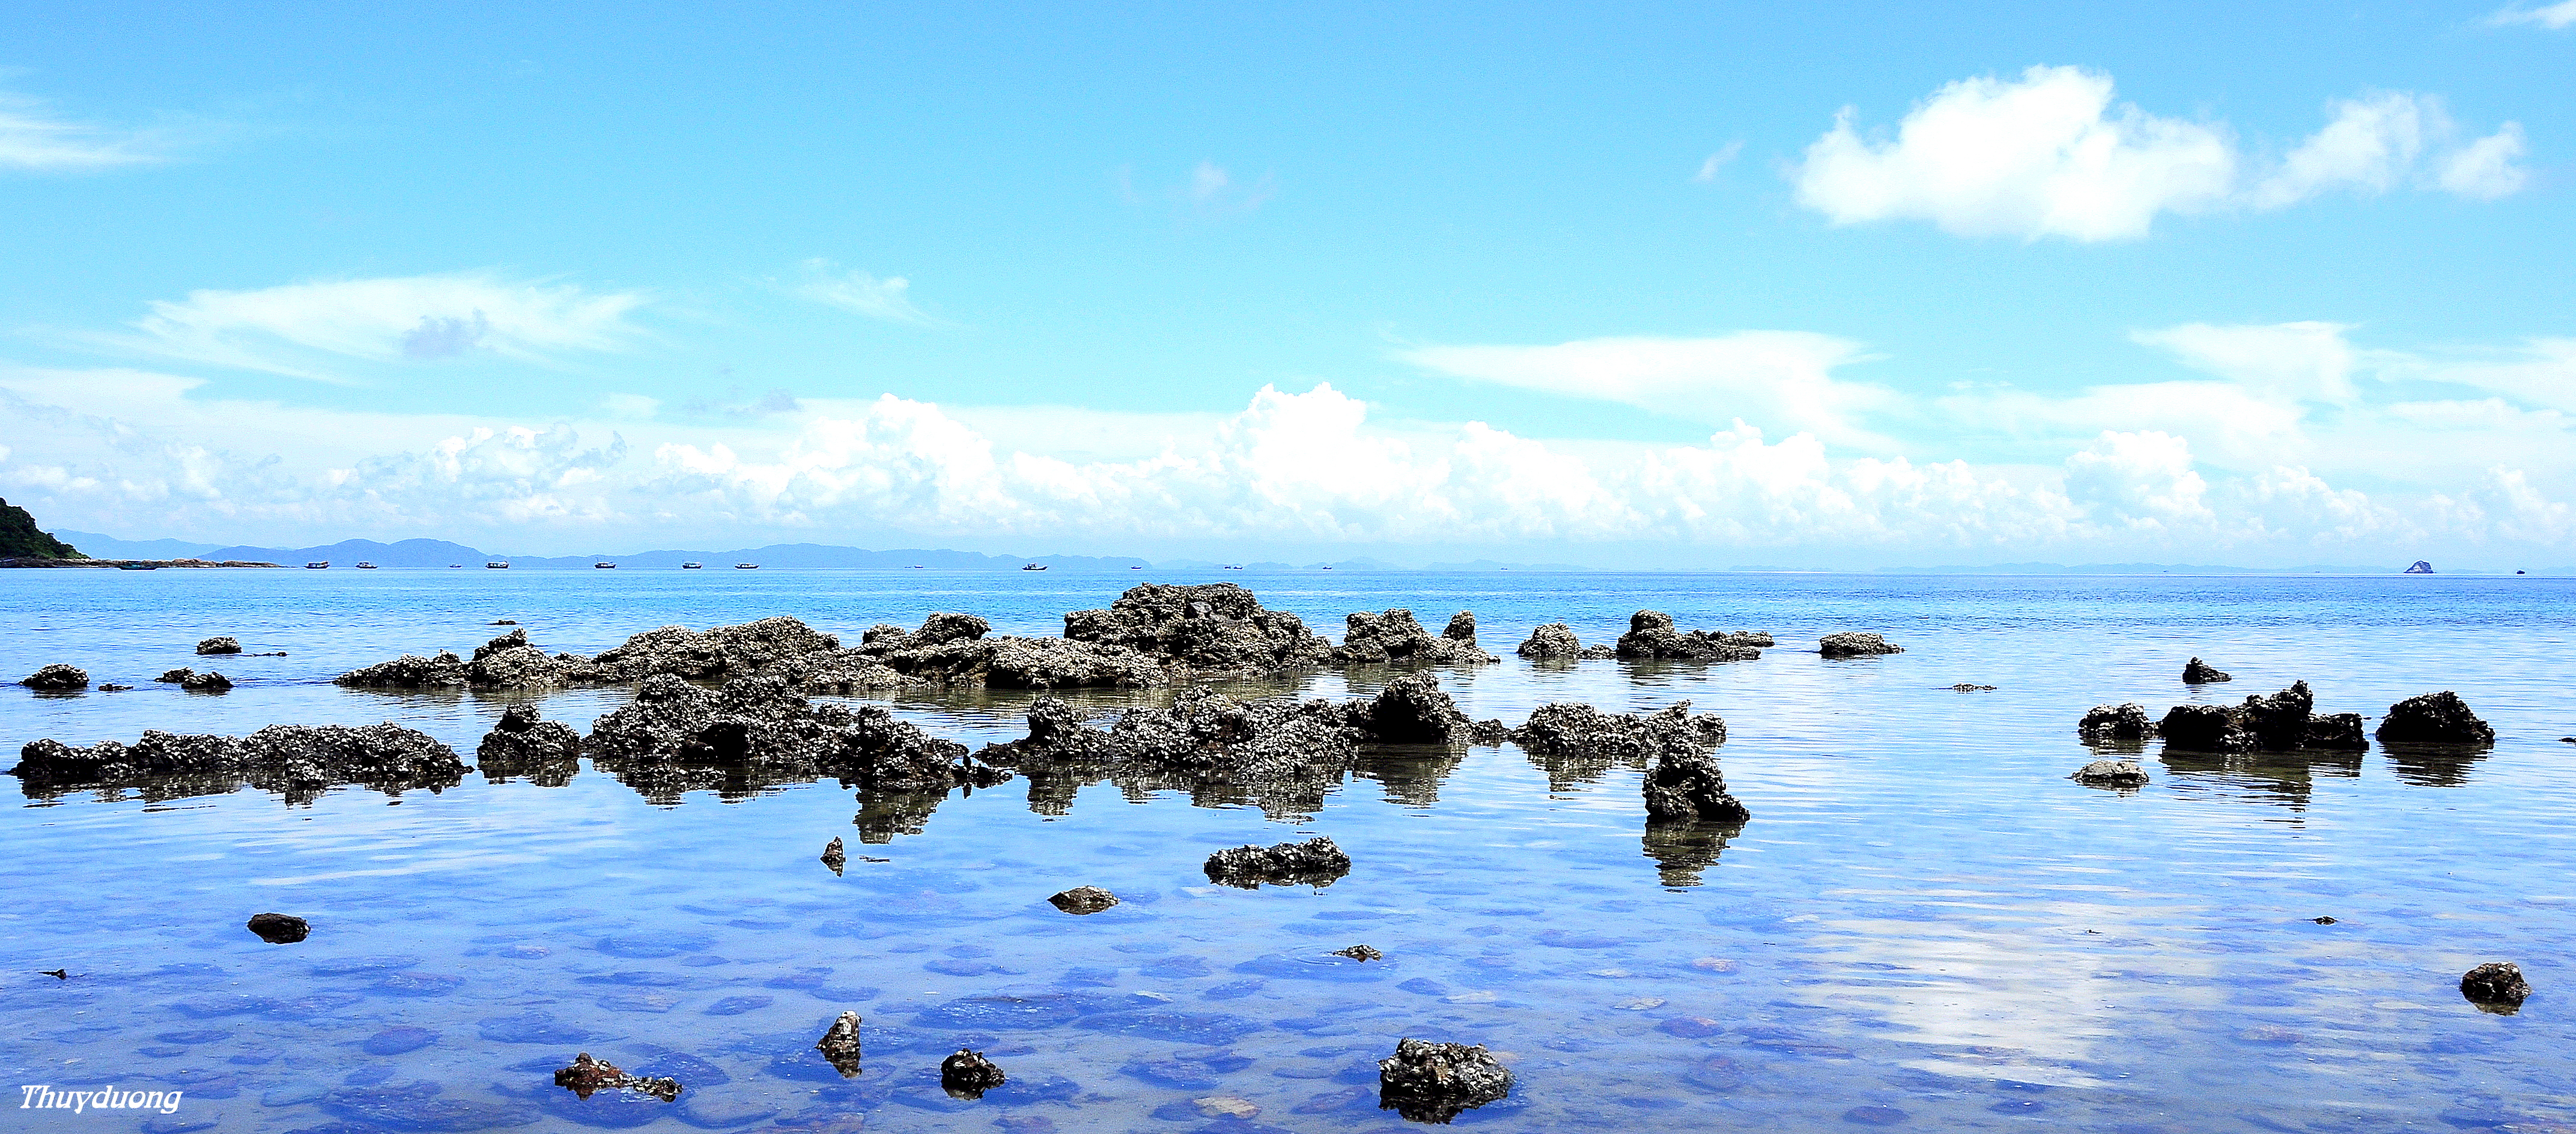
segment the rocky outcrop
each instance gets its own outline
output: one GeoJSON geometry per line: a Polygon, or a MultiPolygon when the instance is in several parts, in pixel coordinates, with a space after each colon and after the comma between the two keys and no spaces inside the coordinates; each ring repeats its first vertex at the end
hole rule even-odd
{"type": "Polygon", "coordinates": [[[85,670],[69,665],[56,663],[44,666],[18,683],[39,693],[73,692],[88,688],[89,677],[85,670]]]}
{"type": "Polygon", "coordinates": [[[2126,788],[2142,786],[2149,781],[2149,777],[2136,761],[2104,759],[2090,762],[2069,777],[2087,785],[2126,788]]]}
{"type": "Polygon", "coordinates": [[[496,726],[482,740],[477,751],[477,768],[489,782],[506,782],[519,776],[541,786],[565,786],[577,773],[583,744],[582,735],[567,723],[543,720],[533,704],[510,705],[496,726]]]}
{"type": "Polygon", "coordinates": [[[1470,742],[1475,726],[1429,674],[1411,674],[1394,679],[1368,703],[1366,726],[1372,740],[1387,743],[1454,744],[1470,742]]]}
{"type": "Polygon", "coordinates": [[[1328,836],[1318,836],[1309,840],[1266,847],[1246,845],[1215,852],[1203,863],[1203,872],[1211,882],[1246,889],[1258,889],[1263,883],[1323,887],[1349,874],[1353,862],[1328,836]]]}
{"type": "Polygon", "coordinates": [[[1332,652],[1331,659],[1336,665],[1351,666],[1382,664],[1407,665],[1449,665],[1493,663],[1500,660],[1477,646],[1473,613],[1463,611],[1452,618],[1442,635],[1432,636],[1415,618],[1409,609],[1395,608],[1380,613],[1356,612],[1347,616],[1344,643],[1332,652]]]}
{"type": "Polygon", "coordinates": [[[1729,793],[1713,754],[1667,745],[1656,756],[1642,788],[1650,824],[1696,822],[1739,824],[1750,819],[1749,809],[1729,793]]]}
{"type": "Polygon", "coordinates": [[[2444,691],[2409,698],[2392,705],[2376,733],[2381,742],[2489,745],[2494,741],[2494,729],[2475,715],[2456,693],[2444,691]]]}
{"type": "Polygon", "coordinates": [[[941,795],[958,786],[988,786],[1010,778],[1007,772],[972,760],[963,745],[933,737],[875,705],[814,704],[779,676],[737,678],[711,691],[668,674],[645,680],[635,701],[598,719],[584,743],[596,766],[655,799],[673,799],[690,789],[736,793],[832,775],[867,792],[933,792],[941,795]]]}
{"type": "Polygon", "coordinates": [[[668,1102],[676,1100],[684,1087],[674,1078],[637,1076],[625,1072],[613,1064],[595,1059],[586,1052],[580,1052],[573,1064],[557,1070],[554,1074],[555,1085],[571,1090],[578,1098],[587,1099],[595,1092],[603,1090],[627,1091],[668,1102]]]}
{"type": "Polygon", "coordinates": [[[1640,610],[1632,615],[1630,630],[1618,639],[1614,654],[1621,659],[1642,660],[1737,661],[1758,659],[1759,648],[1772,645],[1769,634],[1753,632],[1723,633],[1704,631],[1677,632],[1671,616],[1660,611],[1640,610]]]}
{"type": "Polygon", "coordinates": [[[221,655],[242,653],[242,649],[237,639],[230,636],[218,636],[202,640],[195,646],[195,653],[199,655],[221,655]]]}
{"type": "Polygon", "coordinates": [[[476,648],[470,661],[448,651],[429,657],[410,655],[347,672],[334,679],[335,684],[356,688],[414,689],[467,688],[494,690],[533,688],[565,683],[585,662],[572,654],[550,656],[530,643],[524,628],[517,628],[476,648]]]}
{"type": "Polygon", "coordinates": [[[460,782],[467,768],[455,752],[424,733],[387,723],[365,727],[273,725],[241,738],[217,735],[184,735],[149,729],[131,746],[111,740],[79,749],[48,739],[26,744],[15,773],[29,794],[92,786],[150,786],[176,778],[181,794],[229,791],[243,783],[282,794],[291,802],[307,802],[334,785],[359,785],[394,794],[413,788],[444,789],[460,782]]]}
{"type": "Polygon", "coordinates": [[[940,1068],[942,1087],[952,1098],[979,1099],[985,1092],[1004,1084],[1008,1078],[1001,1068],[976,1050],[962,1049],[943,1060],[940,1068]]]}
{"type": "Polygon", "coordinates": [[[2227,682],[2232,680],[2229,674],[2207,664],[2195,656],[2188,660],[2183,670],[2182,679],[2185,683],[2196,684],[2227,682]]]}
{"type": "Polygon", "coordinates": [[[843,1011],[814,1046],[844,1078],[857,1077],[862,1069],[861,1016],[854,1011],[843,1011]]]}
{"type": "Polygon", "coordinates": [[[1448,1123],[1465,1111],[1505,1098],[1513,1085],[1513,1077],[1484,1046],[1423,1041],[1407,1037],[1400,1040],[1395,1055],[1380,1061],[1380,1108],[1397,1110],[1404,1118],[1415,1122],[1448,1123]]]}
{"type": "Polygon", "coordinates": [[[1583,648],[1574,632],[1566,623],[1547,623],[1534,628],[1528,638],[1519,645],[1516,652],[1521,657],[1536,660],[1573,660],[1581,657],[1583,648]]]}
{"type": "Polygon", "coordinates": [[[2097,706],[2086,713],[2079,723],[2079,737],[2089,742],[2143,741],[2157,734],[2158,726],[2138,703],[2097,706]]]}
{"type": "Polygon", "coordinates": [[[573,666],[566,680],[589,684],[634,683],[660,674],[704,681],[768,674],[791,674],[805,667],[812,657],[840,649],[836,636],[816,631],[795,617],[775,616],[740,625],[714,628],[700,633],[675,624],[632,636],[624,643],[573,666]]]}
{"type": "Polygon", "coordinates": [[[1509,738],[1548,771],[1553,786],[1596,780],[1614,766],[1646,771],[1643,788],[1650,824],[1693,822],[1740,824],[1750,817],[1747,808],[1728,792],[1712,751],[1727,738],[1725,722],[1714,714],[1692,714],[1686,700],[1651,714],[1610,714],[1583,703],[1553,703],[1539,707],[1509,738]]]}
{"type": "Polygon", "coordinates": [[[1048,901],[1062,912],[1077,915],[1088,915],[1103,911],[1119,904],[1119,899],[1108,890],[1095,886],[1086,885],[1072,888],[1051,896],[1048,901]]]}
{"type": "Polygon", "coordinates": [[[197,675],[191,667],[181,667],[166,671],[152,680],[161,683],[183,684],[197,675]]]}
{"type": "Polygon", "coordinates": [[[2169,748],[2195,752],[2233,753],[2311,749],[2358,750],[2365,747],[2359,714],[2315,714],[2313,692],[2302,680],[2275,694],[2250,696],[2239,706],[2185,705],[2172,707],[2157,726],[2169,748]]]}
{"type": "Polygon", "coordinates": [[[1174,680],[1228,676],[1257,676],[1317,666],[1332,654],[1332,644],[1307,629],[1296,615],[1264,609],[1250,591],[1236,584],[1143,585],[1127,590],[1106,610],[1076,611],[1065,616],[1065,638],[1071,641],[1130,648],[1159,662],[1174,680]]]}
{"type": "Polygon", "coordinates": [[[1840,632],[1827,635],[1820,639],[1820,653],[1827,658],[1843,658],[1903,653],[1903,648],[1888,642],[1876,632],[1840,632]]]}
{"type": "Polygon", "coordinates": [[[273,944],[300,943],[308,938],[310,930],[309,922],[300,917],[265,911],[248,918],[247,928],[265,942],[273,944]]]}
{"type": "Polygon", "coordinates": [[[2463,997],[2484,1008],[2516,1008],[2528,998],[2532,990],[2518,966],[2511,963],[2490,962],[2478,965],[2464,974],[2459,986],[2463,997]]]}
{"type": "Polygon", "coordinates": [[[994,688],[1041,689],[1088,687],[1141,687],[1160,683],[1165,675],[1159,661],[1131,647],[1058,638],[988,637],[990,627],[983,618],[961,614],[933,614],[917,632],[882,624],[868,631],[861,646],[818,660],[817,671],[873,666],[906,680],[950,684],[979,684],[994,688]]]}

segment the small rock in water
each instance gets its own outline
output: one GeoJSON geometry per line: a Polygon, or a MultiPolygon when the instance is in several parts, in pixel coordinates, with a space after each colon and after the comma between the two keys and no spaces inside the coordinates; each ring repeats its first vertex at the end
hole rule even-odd
{"type": "Polygon", "coordinates": [[[85,670],[66,664],[53,664],[42,667],[19,683],[36,692],[69,692],[87,688],[90,680],[85,670]]]}
{"type": "Polygon", "coordinates": [[[491,625],[501,626],[510,625],[519,625],[514,619],[496,619],[491,625]]]}
{"type": "Polygon", "coordinates": [[[668,1102],[674,1101],[684,1089],[676,1079],[665,1077],[632,1076],[609,1062],[596,1059],[582,1051],[571,1065],[554,1072],[554,1083],[573,1091],[578,1098],[586,1099],[599,1090],[630,1090],[668,1102]]]}
{"type": "Polygon", "coordinates": [[[182,683],[194,677],[196,672],[190,667],[181,667],[166,671],[152,680],[163,683],[182,683]]]}
{"type": "Polygon", "coordinates": [[[2150,778],[2134,760],[2094,760],[2072,774],[2071,778],[2088,785],[2123,787],[2143,786],[2150,778]]]}
{"type": "Polygon", "coordinates": [[[1865,1125],[1890,1126],[1905,1122],[1911,1115],[1898,1108],[1882,1105],[1868,1105],[1852,1108],[1842,1116],[1844,1121],[1865,1125]]]}
{"type": "Polygon", "coordinates": [[[199,655],[220,655],[241,653],[242,649],[237,639],[230,636],[218,636],[202,640],[195,646],[195,653],[199,655]]]}
{"type": "Polygon", "coordinates": [[[1332,955],[1341,956],[1364,962],[1381,959],[1384,955],[1381,951],[1365,944],[1357,944],[1346,948],[1333,951],[1332,955]]]}
{"type": "Polygon", "coordinates": [[[830,1064],[845,1078],[857,1076],[861,1070],[861,1016],[854,1011],[843,1011],[815,1046],[830,1064]]]}
{"type": "Polygon", "coordinates": [[[233,687],[233,683],[224,675],[219,672],[208,672],[201,674],[192,674],[179,682],[182,689],[189,692],[210,693],[226,693],[233,687]]]}
{"type": "Polygon", "coordinates": [[[1087,915],[1103,911],[1118,904],[1119,899],[1109,891],[1095,886],[1086,885],[1067,890],[1051,896],[1048,901],[1061,911],[1077,915],[1087,915]]]}
{"type": "Polygon", "coordinates": [[[2330,925],[2338,923],[2338,919],[2331,916],[2320,916],[2312,919],[2313,923],[2320,925],[2330,925]]]}
{"type": "Polygon", "coordinates": [[[979,1099],[985,1092],[1006,1083],[1007,1076],[1000,1067],[975,1050],[961,1049],[941,1062],[941,1078],[943,1089],[954,1098],[979,1099]]]}
{"type": "Polygon", "coordinates": [[[1961,692],[1994,691],[1997,686],[1962,682],[1949,687],[1952,691],[1961,692]]]}
{"type": "Polygon", "coordinates": [[[835,837],[827,845],[819,857],[821,862],[831,869],[836,876],[842,875],[846,862],[844,846],[841,838],[835,837]]]}
{"type": "Polygon", "coordinates": [[[1266,848],[1248,845],[1222,850],[1209,856],[1202,868],[1209,881],[1238,888],[1257,889],[1263,883],[1326,886],[1350,873],[1351,859],[1326,835],[1298,842],[1285,843],[1266,848]]]}
{"type": "Polygon", "coordinates": [[[1873,632],[1842,632],[1824,636],[1820,641],[1820,653],[1827,658],[1839,658],[1903,653],[1903,648],[1886,641],[1880,634],[1873,632]]]}
{"type": "Polygon", "coordinates": [[[2516,964],[2491,962],[2481,964],[2470,970],[2461,978],[2460,989],[2463,996],[2484,1010],[2509,1014],[2520,1006],[2532,990],[2516,964]]]}
{"type": "Polygon", "coordinates": [[[2406,699],[2392,706],[2376,733],[2379,741],[2468,744],[2493,744],[2495,730],[2476,716],[2455,692],[2444,691],[2406,699]]]}
{"type": "Polygon", "coordinates": [[[270,912],[253,915],[247,922],[247,927],[264,941],[274,944],[303,942],[309,935],[309,923],[301,917],[270,912]]]}
{"type": "Polygon", "coordinates": [[[1685,1038],[1708,1038],[1723,1034],[1726,1029],[1723,1023],[1707,1017],[1676,1017],[1665,1021],[1657,1026],[1659,1031],[1685,1038]]]}
{"type": "Polygon", "coordinates": [[[2079,735],[2086,741],[2139,741],[2155,736],[2158,731],[2158,724],[2149,717],[2143,707],[2135,703],[2095,706],[2079,720],[2079,735]]]}
{"type": "Polygon", "coordinates": [[[1394,1055],[1380,1061],[1380,1109],[1396,1109],[1406,1120],[1447,1124],[1462,1112],[1505,1098],[1513,1085],[1513,1077],[1484,1046],[1432,1042],[1403,1037],[1394,1055]]]}
{"type": "Polygon", "coordinates": [[[1539,660],[1573,660],[1581,658],[1584,652],[1578,638],[1566,623],[1550,623],[1537,626],[1516,651],[1521,657],[1539,660]]]}
{"type": "Polygon", "coordinates": [[[2195,656],[2188,660],[2183,670],[2182,679],[2185,683],[2194,684],[2225,682],[2232,680],[2230,675],[2211,666],[2195,656]]]}
{"type": "Polygon", "coordinates": [[[100,692],[107,692],[130,691],[135,687],[114,683],[106,683],[97,687],[100,692]]]}

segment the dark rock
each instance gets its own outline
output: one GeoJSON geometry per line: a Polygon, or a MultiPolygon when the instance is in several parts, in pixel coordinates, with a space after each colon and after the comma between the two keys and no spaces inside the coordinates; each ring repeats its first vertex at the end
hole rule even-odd
{"type": "Polygon", "coordinates": [[[1367,728],[1380,742],[1445,744],[1467,740],[1474,726],[1430,674],[1410,674],[1391,681],[1370,703],[1367,728]]]}
{"type": "Polygon", "coordinates": [[[844,844],[840,838],[835,837],[827,845],[819,858],[837,877],[843,873],[846,862],[844,844]]]}
{"type": "Polygon", "coordinates": [[[554,1084],[572,1090],[578,1098],[586,1099],[599,1090],[625,1090],[649,1096],[667,1103],[675,1100],[684,1088],[673,1078],[630,1075],[609,1062],[594,1059],[587,1052],[581,1052],[572,1065],[554,1071],[554,1084]]]}
{"type": "Polygon", "coordinates": [[[2192,751],[2223,753],[2240,753],[2254,750],[2256,742],[2252,734],[2242,728],[2236,715],[2227,707],[2207,705],[2178,705],[2173,707],[2157,725],[2157,730],[2166,740],[2168,747],[2192,751]]]}
{"type": "Polygon", "coordinates": [[[815,1045],[829,1063],[845,1078],[857,1077],[862,1070],[861,1016],[854,1011],[843,1011],[815,1045]]]}
{"type": "Polygon", "coordinates": [[[1840,658],[1903,653],[1903,648],[1887,642],[1880,634],[1872,632],[1841,632],[1824,636],[1820,641],[1820,653],[1827,658],[1840,658]]]}
{"type": "Polygon", "coordinates": [[[1395,1109],[1406,1119],[1419,1122],[1447,1123],[1463,1112],[1507,1097],[1513,1083],[1512,1073],[1500,1065],[1485,1047],[1402,1038],[1394,1055],[1379,1062],[1380,1109],[1395,1109]]]}
{"type": "Polygon", "coordinates": [[[1332,955],[1342,956],[1358,961],[1365,962],[1383,959],[1383,952],[1365,944],[1357,944],[1338,950],[1332,951],[1332,955]]]}
{"type": "Polygon", "coordinates": [[[1357,612],[1347,615],[1345,640],[1330,656],[1334,663],[1347,666],[1379,664],[1416,665],[1448,665],[1492,663],[1500,659],[1476,646],[1473,613],[1461,612],[1452,619],[1443,635],[1435,637],[1421,626],[1409,610],[1398,608],[1379,613],[1357,612]]]}
{"type": "Polygon", "coordinates": [[[597,720],[585,743],[595,765],[656,800],[675,800],[686,790],[715,790],[730,796],[830,775],[863,788],[870,799],[906,793],[935,793],[933,800],[958,786],[988,786],[1010,778],[1007,772],[975,762],[961,744],[933,737],[876,705],[813,704],[779,675],[738,678],[712,691],[670,675],[655,675],[641,684],[635,701],[597,720]]]}
{"type": "Polygon", "coordinates": [[[761,675],[794,677],[820,656],[840,650],[838,637],[817,631],[794,617],[777,616],[735,626],[717,627],[700,633],[675,624],[632,636],[625,643],[585,660],[575,659],[564,679],[570,683],[617,684],[638,682],[661,674],[693,680],[719,680],[761,675]]]}
{"type": "Polygon", "coordinates": [[[2381,742],[2487,745],[2494,742],[2494,730],[2474,714],[2461,698],[2449,691],[2411,697],[2392,706],[2375,734],[2381,742]]]}
{"type": "Polygon", "coordinates": [[[1331,643],[1307,629],[1296,615],[1265,610],[1251,592],[1235,584],[1143,585],[1127,590],[1106,610],[1077,611],[1066,615],[1064,638],[1078,642],[1128,647],[1161,662],[1174,677],[1259,676],[1319,665],[1332,653],[1331,643]]]}
{"type": "Polygon", "coordinates": [[[1577,637],[1566,623],[1550,623],[1537,626],[1517,649],[1518,656],[1535,660],[1573,660],[1581,658],[1585,652],[1577,637]]]}
{"type": "Polygon", "coordinates": [[[98,691],[105,692],[132,691],[133,686],[114,683],[107,683],[97,686],[98,691]]]}
{"type": "Polygon", "coordinates": [[[182,667],[166,671],[152,680],[163,683],[183,683],[195,676],[195,672],[192,668],[182,667]]]}
{"type": "Polygon", "coordinates": [[[218,636],[202,640],[195,646],[195,654],[202,655],[240,654],[242,649],[237,639],[230,636],[218,636]]]}
{"type": "Polygon", "coordinates": [[[1113,893],[1099,887],[1086,885],[1070,889],[1051,896],[1048,901],[1061,911],[1076,915],[1087,915],[1103,911],[1118,904],[1119,900],[1113,893]]]}
{"type": "Polygon", "coordinates": [[[978,1099],[987,1091],[1005,1084],[1007,1077],[1000,1067],[988,1059],[979,1051],[961,1049],[941,1062],[941,1078],[943,1089],[952,1097],[964,1099],[978,1099]]]}
{"type": "Polygon", "coordinates": [[[1618,658],[1639,660],[1741,661],[1758,659],[1759,648],[1771,645],[1770,635],[1756,632],[1724,633],[1704,631],[1676,632],[1672,618],[1661,611],[1641,610],[1632,614],[1630,630],[1618,638],[1614,653],[1618,658]]]}
{"type": "Polygon", "coordinates": [[[477,750],[477,767],[489,782],[504,782],[523,775],[540,786],[564,786],[577,774],[583,743],[580,733],[564,722],[542,720],[533,705],[519,704],[507,708],[497,726],[484,737],[477,750]]]}
{"type": "Polygon", "coordinates": [[[1740,824],[1750,819],[1749,810],[1728,792],[1714,755],[1703,751],[1693,751],[1667,744],[1656,756],[1642,788],[1650,825],[1660,822],[1710,822],[1740,824]]]}
{"type": "Polygon", "coordinates": [[[2195,656],[2188,660],[2183,670],[2182,679],[2185,683],[2196,684],[2226,682],[2231,680],[2230,675],[2207,664],[2195,656]]]}
{"type": "Polygon", "coordinates": [[[2338,919],[2331,916],[2320,916],[2312,919],[2315,924],[2322,925],[2332,925],[2338,923],[2338,919]]]}
{"type": "Polygon", "coordinates": [[[224,693],[233,688],[233,683],[224,675],[218,672],[208,672],[201,674],[192,674],[178,683],[182,689],[189,692],[208,693],[224,693]]]}
{"type": "Polygon", "coordinates": [[[1551,703],[1535,709],[1521,728],[1512,731],[1507,738],[1522,748],[1549,775],[1552,790],[1565,790],[1578,783],[1595,782],[1612,768],[1623,767],[1643,771],[1663,752],[1703,753],[1726,740],[1726,723],[1714,714],[1691,714],[1686,700],[1653,714],[1608,714],[1588,704],[1568,702],[1551,703]]]}
{"type": "Polygon", "coordinates": [[[99,785],[129,785],[182,794],[229,791],[243,783],[281,793],[291,802],[309,802],[329,787],[352,783],[395,794],[418,786],[440,791],[459,782],[467,768],[451,749],[418,731],[389,723],[362,727],[273,725],[242,738],[213,735],[183,735],[148,729],[132,747],[112,740],[78,749],[48,739],[26,744],[14,773],[30,793],[99,785]]]}
{"type": "Polygon", "coordinates": [[[86,671],[67,664],[51,664],[43,667],[20,681],[21,685],[38,692],[68,692],[82,690],[90,684],[86,671]]]}
{"type": "Polygon", "coordinates": [[[2257,746],[2265,750],[2278,751],[2296,750],[2304,743],[2314,706],[2313,693],[2305,681],[2298,681],[2288,688],[2270,696],[2250,695],[2236,713],[2240,727],[2252,735],[2257,746]]]}
{"type": "Polygon", "coordinates": [[[1326,886],[1348,874],[1353,862],[1328,836],[1319,836],[1299,842],[1285,843],[1266,848],[1248,845],[1214,852],[1203,864],[1204,875],[1212,882],[1245,889],[1257,889],[1263,883],[1326,886]]]}
{"type": "Polygon", "coordinates": [[[270,912],[253,915],[247,922],[247,927],[264,941],[272,944],[301,943],[308,937],[310,929],[308,922],[300,917],[270,912]]]}
{"type": "Polygon", "coordinates": [[[2358,712],[2316,715],[2307,722],[2301,746],[2309,749],[2362,751],[2369,747],[2362,716],[2358,712]]]}
{"type": "Polygon", "coordinates": [[[2465,998],[2484,1008],[2516,1009],[2533,991],[2516,964],[2491,962],[2478,965],[2463,975],[2459,989],[2465,998]]]}
{"type": "Polygon", "coordinates": [[[2136,762],[2128,760],[2113,760],[2106,759],[2092,761],[2069,777],[2087,785],[2127,788],[2142,786],[2151,779],[2136,762]]]}
{"type": "Polygon", "coordinates": [[[2148,717],[2143,707],[2135,703],[2097,706],[2085,714],[2079,723],[2079,734],[2084,740],[2094,742],[2143,740],[2157,735],[2158,725],[2148,717]]]}

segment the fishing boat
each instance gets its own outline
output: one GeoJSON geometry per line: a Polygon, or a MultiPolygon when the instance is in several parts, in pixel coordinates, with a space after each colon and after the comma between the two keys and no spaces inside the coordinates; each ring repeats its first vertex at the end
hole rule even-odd
{"type": "Polygon", "coordinates": [[[681,565],[682,569],[693,570],[702,569],[702,563],[694,561],[685,562],[681,565]]]}
{"type": "Polygon", "coordinates": [[[749,570],[758,568],[760,564],[748,562],[734,564],[735,569],[749,570]]]}
{"type": "Polygon", "coordinates": [[[1020,570],[1027,571],[1043,571],[1048,570],[1048,566],[1034,563],[1030,563],[1023,566],[1020,570]]]}
{"type": "Polygon", "coordinates": [[[159,570],[159,564],[146,562],[126,562],[118,564],[119,570],[141,571],[159,570]]]}
{"type": "Polygon", "coordinates": [[[455,564],[453,563],[449,565],[449,569],[457,569],[461,568],[461,564],[455,564]]]}
{"type": "Polygon", "coordinates": [[[618,565],[614,562],[601,561],[593,564],[594,569],[615,569],[618,565]]]}
{"type": "Polygon", "coordinates": [[[306,563],[304,568],[316,570],[326,569],[330,567],[329,561],[314,561],[306,563]]]}
{"type": "Polygon", "coordinates": [[[485,569],[509,569],[511,565],[508,561],[488,561],[485,565],[485,569]]]}
{"type": "Polygon", "coordinates": [[[371,562],[361,561],[355,565],[357,569],[376,569],[376,565],[371,562]]]}

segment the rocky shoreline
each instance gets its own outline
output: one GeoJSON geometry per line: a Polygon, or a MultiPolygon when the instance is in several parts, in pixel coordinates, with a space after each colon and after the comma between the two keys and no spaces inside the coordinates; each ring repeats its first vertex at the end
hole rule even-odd
{"type": "Polygon", "coordinates": [[[114,569],[207,568],[283,568],[282,564],[250,561],[186,559],[162,560],[24,557],[0,558],[0,568],[110,568],[114,569]]]}

